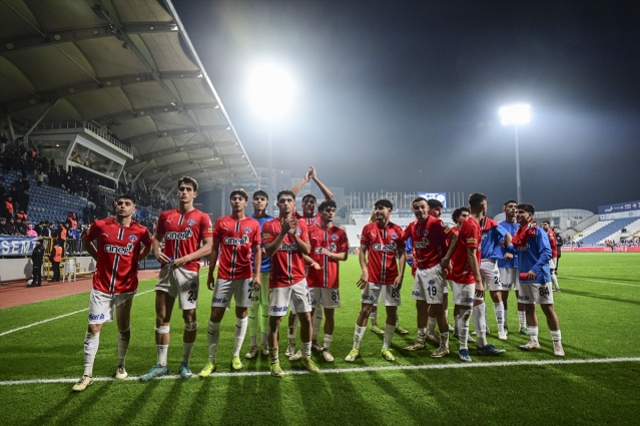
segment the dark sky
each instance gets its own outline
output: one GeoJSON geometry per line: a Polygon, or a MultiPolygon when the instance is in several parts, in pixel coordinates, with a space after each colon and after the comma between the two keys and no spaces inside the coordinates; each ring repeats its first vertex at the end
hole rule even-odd
{"type": "Polygon", "coordinates": [[[597,212],[597,205],[640,199],[640,2],[586,1],[565,2],[469,1],[241,1],[196,1],[174,0],[178,13],[255,166],[266,166],[267,127],[251,109],[245,91],[249,67],[261,58],[274,58],[291,68],[301,89],[288,116],[274,127],[275,165],[302,174],[310,163],[318,168],[319,177],[329,186],[343,186],[348,191],[361,191],[484,192],[493,205],[516,196],[514,128],[501,126],[497,112],[502,105],[514,102],[531,103],[532,122],[519,128],[523,201],[534,203],[538,209],[583,208],[597,212]]]}

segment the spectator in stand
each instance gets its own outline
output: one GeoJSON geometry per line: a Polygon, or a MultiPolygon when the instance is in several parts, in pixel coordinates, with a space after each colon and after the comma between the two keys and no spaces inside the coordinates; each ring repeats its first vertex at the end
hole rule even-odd
{"type": "Polygon", "coordinates": [[[21,211],[28,212],[28,209],[30,201],[30,196],[28,195],[28,191],[27,189],[23,189],[23,191],[18,200],[19,208],[21,211]]]}
{"type": "Polygon", "coordinates": [[[56,240],[57,245],[59,245],[62,249],[64,254],[64,250],[67,237],[67,228],[66,228],[64,223],[60,221],[58,228],[55,233],[54,235],[54,239],[56,240]]]}
{"type": "Polygon", "coordinates": [[[7,227],[7,222],[5,217],[0,217],[0,235],[11,235],[8,228],[7,227]]]}
{"type": "Polygon", "coordinates": [[[15,221],[13,217],[9,217],[8,223],[7,223],[8,235],[11,235],[15,236],[16,234],[15,221]]]}
{"type": "Polygon", "coordinates": [[[36,179],[38,188],[39,187],[41,187],[44,181],[44,174],[42,169],[39,169],[36,174],[36,179]]]}
{"type": "Polygon", "coordinates": [[[33,225],[29,224],[27,224],[26,229],[27,227],[26,234],[29,237],[38,237],[37,233],[36,232],[33,228],[33,225]]]}
{"type": "Polygon", "coordinates": [[[50,282],[60,282],[60,264],[62,260],[63,252],[63,248],[59,245],[57,241],[56,241],[53,247],[49,256],[50,260],[52,264],[53,278],[50,282]]]}
{"type": "Polygon", "coordinates": [[[44,248],[42,244],[42,240],[38,239],[34,248],[31,255],[32,263],[32,278],[31,283],[26,286],[28,287],[38,287],[42,285],[42,268],[44,253],[44,248]]]}
{"type": "Polygon", "coordinates": [[[27,233],[26,227],[21,218],[20,217],[16,217],[15,222],[15,235],[20,236],[27,236],[26,231],[27,233]]]}
{"type": "Polygon", "coordinates": [[[52,235],[51,223],[48,221],[44,221],[45,225],[42,227],[42,231],[41,236],[44,237],[50,238],[53,234],[52,235]]]}
{"type": "Polygon", "coordinates": [[[42,236],[43,229],[44,225],[44,221],[40,221],[34,228],[35,231],[38,236],[42,236]]]}

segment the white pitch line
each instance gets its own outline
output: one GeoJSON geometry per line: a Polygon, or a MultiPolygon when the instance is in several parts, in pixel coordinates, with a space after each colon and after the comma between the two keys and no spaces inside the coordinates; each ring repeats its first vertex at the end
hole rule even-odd
{"type": "Polygon", "coordinates": [[[584,278],[578,278],[570,277],[558,276],[559,279],[563,279],[588,282],[601,283],[617,285],[626,286],[636,287],[640,287],[640,285],[634,284],[623,283],[606,281],[594,280],[592,280],[584,278]]]}
{"type": "MultiPolygon", "coordinates": [[[[84,309],[80,310],[69,313],[59,316],[52,318],[47,319],[14,329],[0,333],[0,336],[3,336],[12,333],[38,325],[59,319],[79,313],[84,312],[89,310],[89,307],[84,309]]],[[[136,297],[153,291],[155,290],[149,290],[144,292],[138,293],[133,297],[136,297]]]]}
{"type": "MultiPolygon", "coordinates": [[[[537,366],[554,365],[589,364],[598,363],[640,362],[640,357],[623,357],[617,358],[578,359],[558,360],[516,361],[471,363],[446,364],[405,365],[399,366],[364,367],[344,368],[327,369],[319,370],[323,374],[328,374],[391,371],[404,370],[435,370],[492,367],[526,366],[531,365],[537,366]]],[[[12,380],[0,381],[0,386],[11,385],[42,384],[53,383],[72,383],[77,382],[78,378],[58,378],[52,379],[12,380]]],[[[269,371],[257,371],[253,372],[230,372],[214,373],[211,378],[220,377],[265,376],[271,375],[269,371]]],[[[310,374],[308,371],[302,370],[285,371],[287,375],[297,375],[310,374]]],[[[93,380],[98,382],[117,381],[114,377],[94,377],[93,380]]],[[[178,375],[159,376],[157,379],[179,379],[178,375]]],[[[130,376],[125,381],[134,381],[139,380],[139,376],[130,376]]],[[[195,374],[192,378],[197,378],[195,374]]]]}

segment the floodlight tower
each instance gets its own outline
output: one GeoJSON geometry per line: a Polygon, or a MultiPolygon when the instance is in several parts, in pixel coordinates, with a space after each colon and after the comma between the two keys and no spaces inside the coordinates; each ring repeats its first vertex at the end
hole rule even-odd
{"type": "Polygon", "coordinates": [[[273,123],[275,118],[282,116],[289,106],[293,98],[295,86],[294,81],[286,69],[274,63],[266,63],[255,67],[252,72],[249,81],[248,88],[248,92],[255,110],[260,115],[268,122],[268,167],[269,171],[270,189],[269,200],[267,212],[269,215],[273,215],[273,204],[275,195],[274,190],[275,181],[273,165],[273,123]]]}
{"type": "Polygon", "coordinates": [[[500,108],[499,113],[502,125],[513,125],[515,129],[516,164],[517,192],[517,201],[519,205],[522,201],[521,196],[521,185],[520,168],[519,153],[518,130],[518,125],[528,123],[530,120],[530,106],[527,104],[514,104],[500,108]]]}

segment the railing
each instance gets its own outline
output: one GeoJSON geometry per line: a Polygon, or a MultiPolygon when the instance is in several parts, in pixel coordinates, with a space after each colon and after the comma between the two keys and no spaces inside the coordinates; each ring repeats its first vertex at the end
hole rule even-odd
{"type": "Polygon", "coordinates": [[[124,144],[112,135],[110,131],[105,131],[94,125],[88,122],[80,122],[76,121],[72,122],[69,121],[65,122],[42,122],[37,125],[35,129],[39,130],[54,129],[74,129],[82,127],[86,130],[88,130],[124,151],[132,155],[132,148],[124,144]]]}

